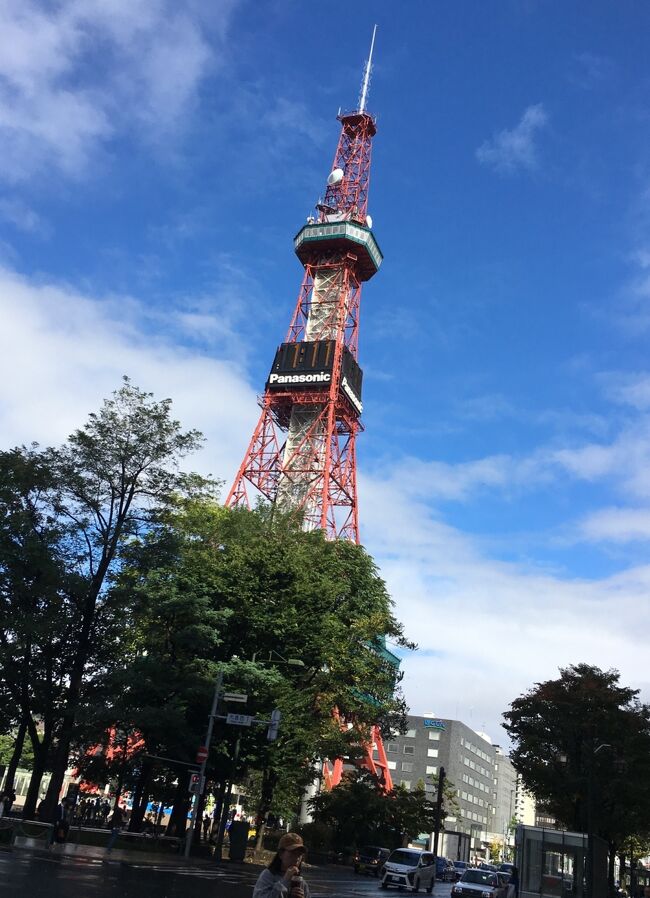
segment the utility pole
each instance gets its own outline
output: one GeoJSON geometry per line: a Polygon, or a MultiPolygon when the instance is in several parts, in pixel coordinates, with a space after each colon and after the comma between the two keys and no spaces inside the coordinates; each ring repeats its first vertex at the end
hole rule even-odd
{"type": "Polygon", "coordinates": [[[436,815],[434,832],[433,851],[434,857],[437,857],[438,853],[438,849],[440,828],[444,795],[443,794],[444,784],[446,777],[446,773],[444,767],[440,767],[436,806],[436,815]]]}
{"type": "Polygon", "coordinates": [[[205,786],[205,772],[207,764],[215,717],[216,717],[220,693],[222,688],[223,676],[223,672],[220,668],[216,679],[212,705],[209,717],[206,735],[202,753],[199,774],[198,788],[193,800],[192,811],[191,809],[189,829],[186,833],[184,857],[189,858],[198,809],[201,803],[201,799],[205,786]]]}

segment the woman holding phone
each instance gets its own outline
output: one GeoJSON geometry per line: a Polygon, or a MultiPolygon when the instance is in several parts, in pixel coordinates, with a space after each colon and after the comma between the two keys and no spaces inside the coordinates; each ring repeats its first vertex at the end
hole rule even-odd
{"type": "Polygon", "coordinates": [[[301,866],[306,850],[300,834],[288,832],[280,838],[276,854],[266,869],[262,871],[254,887],[253,898],[310,898],[309,887],[301,875],[301,866]]]}

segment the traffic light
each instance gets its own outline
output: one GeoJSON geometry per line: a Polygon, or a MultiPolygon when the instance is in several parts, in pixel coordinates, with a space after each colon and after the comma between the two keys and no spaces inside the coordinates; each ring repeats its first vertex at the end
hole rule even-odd
{"type": "Polygon", "coordinates": [[[272,712],[267,733],[267,741],[273,741],[277,738],[280,720],[281,720],[281,714],[280,710],[276,709],[272,711],[272,712]]]}
{"type": "Polygon", "coordinates": [[[200,776],[197,772],[196,774],[192,774],[190,778],[189,787],[188,791],[193,794],[197,794],[199,792],[200,776]]]}

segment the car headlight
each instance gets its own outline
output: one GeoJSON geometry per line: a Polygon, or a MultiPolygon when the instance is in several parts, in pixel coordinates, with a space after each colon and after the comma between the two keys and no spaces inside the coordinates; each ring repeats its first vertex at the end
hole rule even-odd
{"type": "Polygon", "coordinates": [[[492,898],[492,894],[493,894],[491,890],[485,890],[481,892],[481,894],[482,898],[492,898]]]}

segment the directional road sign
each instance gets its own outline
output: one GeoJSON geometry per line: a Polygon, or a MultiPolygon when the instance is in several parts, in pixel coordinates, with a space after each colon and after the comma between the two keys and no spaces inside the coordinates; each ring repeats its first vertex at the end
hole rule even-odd
{"type": "Polygon", "coordinates": [[[229,713],[226,718],[226,723],[231,725],[246,726],[251,726],[251,724],[254,716],[250,715],[236,714],[229,713]]]}

